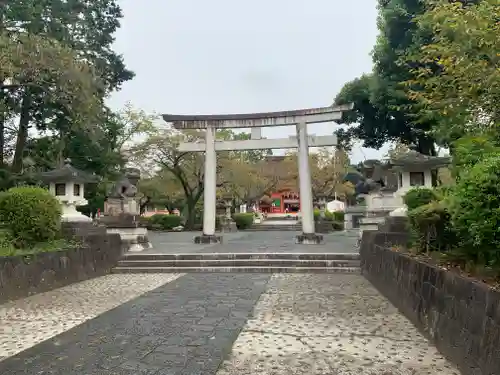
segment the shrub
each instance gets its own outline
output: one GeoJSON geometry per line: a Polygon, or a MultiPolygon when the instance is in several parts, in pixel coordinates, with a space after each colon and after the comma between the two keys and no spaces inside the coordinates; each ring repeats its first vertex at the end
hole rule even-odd
{"type": "Polygon", "coordinates": [[[154,228],[158,228],[162,230],[170,230],[181,225],[182,221],[182,216],[173,215],[159,214],[154,214],[149,220],[150,225],[154,228]]]}
{"type": "Polygon", "coordinates": [[[500,153],[489,157],[462,173],[450,199],[452,206],[452,221],[459,237],[461,248],[467,258],[472,261],[490,266],[500,266],[500,234],[499,230],[500,216],[500,153]]]}
{"type": "Polygon", "coordinates": [[[445,251],[451,248],[456,242],[454,232],[451,225],[451,216],[449,211],[444,202],[432,202],[425,205],[421,206],[409,211],[408,214],[414,238],[414,247],[418,252],[445,251]]]}
{"type": "Polygon", "coordinates": [[[344,229],[344,222],[337,221],[333,221],[332,224],[333,230],[336,231],[340,231],[344,229]]]}
{"type": "Polygon", "coordinates": [[[253,224],[254,217],[253,213],[236,213],[238,214],[234,214],[233,219],[235,221],[237,228],[242,230],[250,228],[253,224]]]}
{"type": "Polygon", "coordinates": [[[437,194],[433,189],[425,188],[419,187],[421,188],[414,188],[410,190],[406,193],[404,197],[404,201],[409,211],[428,204],[439,199],[437,194]]]}
{"type": "MultiPolygon", "coordinates": [[[[336,211],[332,212],[327,210],[325,210],[325,220],[343,222],[344,220],[344,212],[342,211],[336,211]]],[[[314,209],[314,220],[317,221],[319,220],[321,215],[321,211],[318,209],[314,209]]]]}
{"type": "Polygon", "coordinates": [[[345,212],[343,211],[334,211],[332,214],[332,216],[333,220],[339,222],[343,224],[345,220],[345,212]]]}
{"type": "Polygon", "coordinates": [[[494,140],[484,136],[467,136],[455,141],[453,145],[453,166],[454,174],[458,175],[464,170],[472,167],[481,161],[486,157],[500,153],[500,148],[496,145],[494,140]]]}
{"type": "Polygon", "coordinates": [[[9,231],[13,239],[13,242],[16,247],[23,247],[32,246],[38,243],[54,240],[59,237],[61,224],[61,207],[59,202],[48,190],[38,187],[18,187],[9,189],[7,192],[0,194],[0,221],[4,223],[5,228],[9,231]]]}

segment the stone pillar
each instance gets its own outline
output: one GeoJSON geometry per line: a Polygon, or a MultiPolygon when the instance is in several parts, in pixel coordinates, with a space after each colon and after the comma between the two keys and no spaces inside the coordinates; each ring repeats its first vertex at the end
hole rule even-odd
{"type": "Polygon", "coordinates": [[[201,236],[196,236],[194,240],[195,243],[217,243],[221,242],[221,236],[215,236],[216,218],[216,171],[217,165],[215,145],[215,128],[207,128],[206,131],[205,143],[206,147],[205,155],[204,178],[204,201],[203,224],[203,232],[201,236]]]}
{"type": "Polygon", "coordinates": [[[354,229],[354,222],[353,224],[354,218],[352,213],[345,212],[344,217],[344,231],[350,230],[354,229]]]}
{"type": "Polygon", "coordinates": [[[322,242],[323,236],[315,234],[314,216],[313,199],[311,181],[311,177],[309,161],[307,126],[305,122],[296,124],[298,147],[298,160],[300,196],[300,205],[303,233],[297,236],[296,241],[297,243],[306,244],[316,244],[322,242]]]}

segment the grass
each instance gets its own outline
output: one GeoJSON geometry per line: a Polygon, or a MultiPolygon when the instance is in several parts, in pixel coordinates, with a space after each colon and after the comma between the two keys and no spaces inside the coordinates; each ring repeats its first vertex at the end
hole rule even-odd
{"type": "Polygon", "coordinates": [[[39,243],[31,247],[27,248],[16,248],[12,243],[9,238],[8,232],[4,230],[0,230],[0,257],[20,256],[27,255],[31,255],[41,253],[52,252],[56,252],[78,247],[80,243],[76,241],[71,241],[64,239],[58,239],[50,241],[39,243]]]}

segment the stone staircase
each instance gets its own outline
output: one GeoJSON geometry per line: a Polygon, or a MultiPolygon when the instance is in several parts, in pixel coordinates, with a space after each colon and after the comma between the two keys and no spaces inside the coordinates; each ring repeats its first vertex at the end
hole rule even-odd
{"type": "Polygon", "coordinates": [[[302,226],[294,220],[290,220],[286,223],[277,223],[274,220],[272,224],[266,221],[262,223],[258,224],[254,224],[249,228],[245,231],[302,231],[302,226]]]}
{"type": "Polygon", "coordinates": [[[360,267],[359,254],[311,253],[212,253],[158,254],[125,254],[118,264],[111,272],[116,273],[181,273],[204,272],[244,272],[267,273],[360,273],[360,267]]]}

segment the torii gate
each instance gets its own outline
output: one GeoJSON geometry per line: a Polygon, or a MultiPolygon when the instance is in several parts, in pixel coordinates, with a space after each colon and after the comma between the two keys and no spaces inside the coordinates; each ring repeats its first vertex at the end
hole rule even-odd
{"type": "Polygon", "coordinates": [[[317,244],[323,241],[323,237],[315,233],[311,179],[309,160],[309,147],[337,146],[337,139],[336,135],[324,136],[307,136],[307,124],[337,121],[341,119],[343,112],[351,110],[353,105],[345,105],[289,111],[243,114],[207,115],[176,115],[166,114],[162,116],[165,122],[172,123],[175,129],[206,129],[205,142],[181,143],[178,147],[178,151],[189,152],[205,152],[203,234],[194,238],[195,243],[220,243],[223,237],[215,235],[216,202],[216,152],[234,150],[283,149],[298,148],[299,187],[300,191],[300,202],[303,233],[296,238],[296,243],[307,244],[317,244]],[[251,140],[217,141],[215,137],[216,128],[251,128],[251,140]],[[295,125],[297,135],[289,138],[273,139],[263,139],[261,135],[261,127],[287,126],[295,125]]]}

